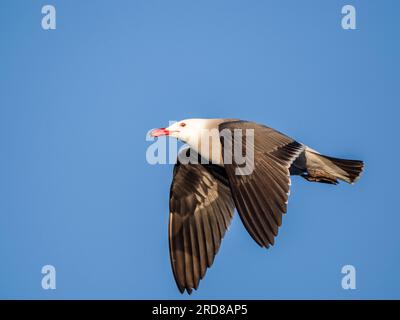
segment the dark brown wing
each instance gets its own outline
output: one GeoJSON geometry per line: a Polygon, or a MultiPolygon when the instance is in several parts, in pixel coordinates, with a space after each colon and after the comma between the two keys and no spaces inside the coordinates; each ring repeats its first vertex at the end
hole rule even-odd
{"type": "Polygon", "coordinates": [[[274,244],[274,238],[278,233],[278,228],[282,222],[282,214],[286,212],[286,207],[289,193],[290,181],[289,169],[292,163],[304,149],[303,145],[284,135],[270,128],[252,122],[240,121],[221,123],[219,128],[221,133],[221,142],[223,147],[224,165],[230,184],[233,198],[242,221],[252,238],[262,247],[268,247],[274,244]],[[235,159],[235,151],[234,144],[241,140],[242,146],[239,150],[243,150],[241,155],[246,154],[245,160],[251,160],[245,152],[249,145],[254,151],[253,171],[246,175],[238,175],[241,171],[241,167],[235,159]],[[254,135],[253,144],[251,139],[247,141],[245,134],[247,129],[253,130],[254,135]],[[243,139],[235,139],[234,131],[243,133],[243,139]],[[231,132],[231,140],[229,140],[228,132],[231,132]],[[226,159],[232,159],[230,165],[226,159]]]}
{"type": "Polygon", "coordinates": [[[234,210],[234,205],[225,171],[222,167],[210,164],[205,165],[199,164],[182,164],[178,162],[174,168],[173,180],[170,191],[170,205],[169,238],[170,257],[173,273],[179,290],[183,293],[185,288],[190,295],[193,288],[197,290],[200,280],[204,277],[207,268],[211,266],[220,246],[221,241],[230,223],[234,210]]]}

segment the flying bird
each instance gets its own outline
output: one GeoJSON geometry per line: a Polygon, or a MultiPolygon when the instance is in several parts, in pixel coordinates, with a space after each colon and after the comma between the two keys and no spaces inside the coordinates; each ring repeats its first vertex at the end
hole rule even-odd
{"type": "Polygon", "coordinates": [[[176,122],[167,128],[153,129],[150,134],[153,137],[168,136],[179,139],[189,146],[179,154],[173,172],[173,180],[170,188],[169,211],[169,247],[171,266],[176,283],[181,293],[186,290],[189,294],[198,287],[208,268],[212,265],[226,231],[232,218],[235,207],[248,233],[259,246],[267,248],[274,244],[275,238],[282,223],[282,216],[286,211],[290,185],[290,175],[298,175],[312,182],[335,184],[340,180],[353,184],[359,177],[364,167],[363,161],[334,158],[323,155],[303,144],[269,127],[252,122],[234,119],[188,119],[176,122]],[[234,138],[236,131],[252,133],[252,139],[245,139],[245,134],[238,139],[242,146],[240,153],[243,157],[243,150],[250,150],[252,155],[252,168],[246,174],[240,171],[244,164],[235,158],[233,140],[222,138],[222,132],[231,133],[234,138]],[[209,132],[216,132],[220,134],[217,140],[210,141],[209,132]],[[182,161],[181,157],[189,156],[199,161],[182,161]],[[209,141],[205,147],[205,141],[209,141]]]}

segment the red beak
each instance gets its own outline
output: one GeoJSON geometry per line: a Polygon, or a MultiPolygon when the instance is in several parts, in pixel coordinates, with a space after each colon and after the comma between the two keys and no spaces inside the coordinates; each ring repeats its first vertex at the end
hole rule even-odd
{"type": "Polygon", "coordinates": [[[153,129],[150,134],[151,137],[168,136],[170,133],[170,131],[165,128],[161,128],[157,129],[153,129]]]}

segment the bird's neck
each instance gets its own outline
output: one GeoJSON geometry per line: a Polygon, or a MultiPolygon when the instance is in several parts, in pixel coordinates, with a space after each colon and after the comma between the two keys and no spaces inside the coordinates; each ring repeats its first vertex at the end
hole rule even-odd
{"type": "Polygon", "coordinates": [[[197,134],[194,134],[189,137],[186,142],[190,147],[198,153],[205,159],[209,161],[210,163],[222,165],[223,164],[222,159],[222,149],[221,145],[219,132],[218,128],[213,128],[209,129],[205,128],[198,131],[197,134]]]}

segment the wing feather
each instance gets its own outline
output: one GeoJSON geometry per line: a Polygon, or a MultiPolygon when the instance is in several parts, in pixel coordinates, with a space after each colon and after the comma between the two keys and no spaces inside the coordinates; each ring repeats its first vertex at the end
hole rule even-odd
{"type": "Polygon", "coordinates": [[[282,216],[285,212],[289,193],[290,181],[289,169],[294,160],[303,152],[305,147],[301,144],[275,130],[253,122],[241,121],[231,121],[220,124],[219,131],[231,130],[231,141],[226,140],[226,135],[221,135],[221,140],[223,156],[225,162],[224,166],[230,183],[232,195],[239,214],[247,230],[254,240],[262,247],[268,247],[274,244],[274,238],[278,233],[278,229],[282,222],[282,216]],[[254,169],[249,175],[237,175],[236,171],[242,167],[236,161],[234,150],[248,150],[249,145],[254,150],[254,169]],[[253,141],[245,139],[249,129],[253,130],[254,136],[253,141]],[[237,141],[234,140],[236,130],[242,130],[242,138],[237,141]],[[234,144],[240,142],[242,148],[234,149],[234,144]],[[230,158],[231,162],[225,161],[230,158]]]}
{"type": "Polygon", "coordinates": [[[205,275],[207,268],[212,265],[226,231],[230,223],[234,210],[234,205],[227,177],[224,169],[211,164],[182,164],[178,161],[174,168],[174,175],[170,193],[169,247],[171,264],[175,280],[179,289],[182,293],[186,290],[190,294],[193,289],[197,289],[200,281],[205,275]]]}

